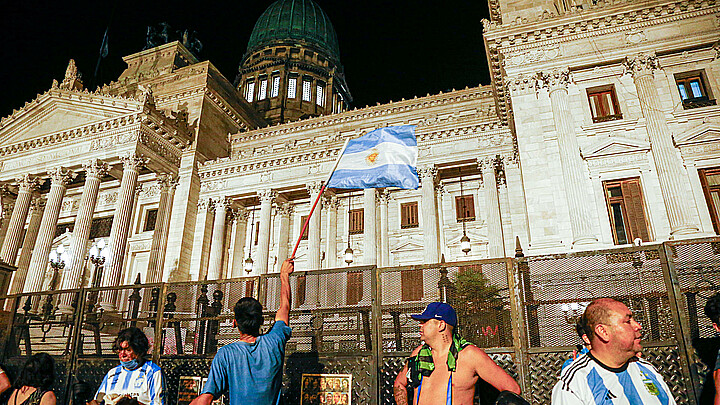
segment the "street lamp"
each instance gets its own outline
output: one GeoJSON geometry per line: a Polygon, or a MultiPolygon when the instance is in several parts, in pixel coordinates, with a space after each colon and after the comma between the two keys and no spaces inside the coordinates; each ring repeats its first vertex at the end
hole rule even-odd
{"type": "Polygon", "coordinates": [[[352,218],[352,211],[351,207],[352,199],[352,193],[348,197],[348,242],[346,250],[344,252],[344,260],[347,264],[349,266],[354,260],[353,254],[353,250],[350,246],[350,222],[352,218]]]}
{"type": "Polygon", "coordinates": [[[462,206],[462,211],[463,217],[462,221],[463,235],[460,240],[461,251],[467,255],[471,249],[470,240],[466,233],[466,209],[465,205],[466,201],[464,194],[463,185],[463,181],[461,172],[462,168],[458,168],[460,175],[459,175],[462,206]]]}
{"type": "Polygon", "coordinates": [[[250,239],[250,243],[248,251],[248,256],[243,265],[244,270],[248,273],[252,272],[253,268],[254,262],[251,256],[253,237],[253,228],[255,224],[254,219],[254,214],[255,210],[253,208],[251,222],[250,239]]]}
{"type": "Polygon", "coordinates": [[[101,238],[95,241],[94,241],[90,249],[90,260],[94,267],[94,274],[93,278],[92,287],[96,287],[99,285],[104,263],[109,255],[109,250],[106,245],[105,240],[101,238]]]}
{"type": "Polygon", "coordinates": [[[49,255],[49,260],[50,266],[53,271],[53,275],[49,286],[52,291],[57,287],[55,285],[60,271],[64,268],[66,263],[69,262],[69,256],[64,246],[65,245],[60,244],[56,249],[51,251],[49,255]]]}
{"type": "Polygon", "coordinates": [[[565,303],[561,305],[561,310],[567,323],[572,325],[576,324],[580,317],[584,311],[584,307],[580,304],[576,302],[572,302],[569,304],[565,303]]]}

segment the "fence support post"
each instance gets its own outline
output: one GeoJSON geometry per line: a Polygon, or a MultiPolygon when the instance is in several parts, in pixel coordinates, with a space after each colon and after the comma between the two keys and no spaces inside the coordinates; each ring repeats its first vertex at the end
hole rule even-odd
{"type": "Polygon", "coordinates": [[[372,380],[370,404],[379,404],[380,392],[382,373],[382,366],[383,362],[382,357],[382,316],[381,307],[382,303],[380,269],[377,266],[373,266],[371,270],[371,293],[372,297],[371,308],[371,313],[372,327],[375,333],[371,333],[372,345],[371,351],[372,355],[372,369],[375,370],[375,376],[372,380]]]}
{"type": "Polygon", "coordinates": [[[697,403],[700,396],[700,379],[696,364],[691,360],[693,357],[693,350],[691,338],[692,332],[687,318],[682,316],[682,312],[679,302],[683,297],[677,276],[677,271],[674,260],[672,259],[674,254],[671,242],[664,242],[659,254],[665,282],[668,293],[669,303],[675,327],[675,333],[678,346],[680,364],[682,373],[686,378],[686,387],[692,403],[697,403]]]}
{"type": "Polygon", "coordinates": [[[529,276],[528,271],[528,266],[518,239],[516,236],[516,252],[515,259],[508,259],[506,263],[511,313],[512,329],[514,352],[519,378],[519,384],[523,393],[526,398],[532,398],[531,385],[529,374],[530,369],[529,364],[529,356],[528,352],[529,344],[529,339],[526,326],[527,324],[524,308],[525,299],[524,277],[529,276]]]}

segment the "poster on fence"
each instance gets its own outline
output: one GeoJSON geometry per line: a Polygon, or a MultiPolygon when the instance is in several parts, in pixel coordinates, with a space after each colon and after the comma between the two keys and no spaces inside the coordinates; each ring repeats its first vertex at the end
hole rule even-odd
{"type": "Polygon", "coordinates": [[[180,376],[179,381],[178,392],[177,405],[188,405],[198,396],[201,389],[201,377],[189,376],[180,376]]]}
{"type": "Polygon", "coordinates": [[[352,374],[302,374],[300,405],[351,405],[352,374]]]}

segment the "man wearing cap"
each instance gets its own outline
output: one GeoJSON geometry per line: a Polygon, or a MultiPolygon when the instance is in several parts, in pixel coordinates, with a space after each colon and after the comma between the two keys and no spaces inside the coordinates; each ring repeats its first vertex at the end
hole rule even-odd
{"type": "Polygon", "coordinates": [[[455,310],[447,303],[435,302],[428,305],[423,313],[411,316],[420,322],[420,334],[424,344],[415,349],[395,380],[394,387],[394,395],[397,405],[408,405],[407,385],[414,388],[414,397],[411,403],[415,405],[430,404],[472,404],[475,392],[475,385],[480,377],[500,391],[510,391],[519,395],[520,389],[516,381],[492,361],[484,351],[468,342],[456,333],[457,317],[455,310]]]}

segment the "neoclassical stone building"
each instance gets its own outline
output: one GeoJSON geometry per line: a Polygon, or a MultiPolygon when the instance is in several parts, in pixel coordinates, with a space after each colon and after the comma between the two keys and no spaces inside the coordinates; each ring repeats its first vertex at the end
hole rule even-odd
{"type": "Polygon", "coordinates": [[[231,83],[209,61],[201,62],[178,41],[126,56],[127,68],[117,80],[92,91],[83,88],[72,60],[63,79],[0,122],[0,182],[4,183],[1,260],[17,266],[10,292],[88,286],[94,276],[86,260],[91,243],[105,237],[110,251],[101,285],[128,284],[138,277],[144,282],[216,279],[273,272],[290,255],[302,225],[345,140],[386,125],[417,125],[419,190],[328,190],[301,241],[295,265],[301,270],[347,266],[342,255],[350,246],[356,264],[391,266],[513,255],[516,237],[530,254],[613,247],[617,245],[717,234],[720,223],[720,114],[713,95],[720,91],[720,6],[711,1],[616,1],[612,2],[490,1],[491,21],[484,21],[484,34],[493,84],[351,110],[352,97],[344,76],[335,31],[325,13],[312,1],[277,0],[258,20],[236,77],[231,83]],[[61,273],[54,275],[46,263],[50,250],[63,244],[70,257],[61,273]],[[470,239],[470,252],[460,249],[463,238],[470,239]],[[249,256],[253,270],[242,270],[249,256]]]}

